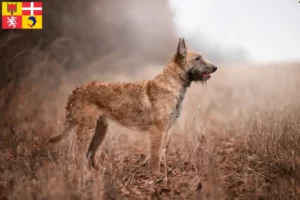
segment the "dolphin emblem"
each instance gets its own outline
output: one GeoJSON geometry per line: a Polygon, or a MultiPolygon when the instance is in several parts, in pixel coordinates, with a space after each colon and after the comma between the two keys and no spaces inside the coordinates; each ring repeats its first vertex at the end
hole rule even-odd
{"type": "Polygon", "coordinates": [[[37,22],[35,17],[33,16],[31,16],[27,19],[33,22],[32,23],[31,26],[28,22],[28,26],[32,28],[34,25],[35,27],[36,22],[37,22]]]}

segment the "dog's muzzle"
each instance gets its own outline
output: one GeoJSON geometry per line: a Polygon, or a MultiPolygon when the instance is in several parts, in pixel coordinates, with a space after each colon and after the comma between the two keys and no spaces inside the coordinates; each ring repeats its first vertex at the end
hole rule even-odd
{"type": "Polygon", "coordinates": [[[214,65],[212,68],[212,73],[214,73],[217,69],[216,65],[215,67],[214,65]]]}

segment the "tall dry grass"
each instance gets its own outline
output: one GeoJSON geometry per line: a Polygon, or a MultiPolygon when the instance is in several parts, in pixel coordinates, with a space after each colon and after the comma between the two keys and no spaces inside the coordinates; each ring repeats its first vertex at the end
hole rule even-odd
{"type": "MultiPolygon", "coordinates": [[[[58,146],[48,146],[45,142],[50,134],[32,132],[30,137],[18,127],[7,125],[7,132],[6,139],[0,141],[2,149],[0,159],[0,194],[3,199],[145,199],[294,199],[300,198],[300,121],[299,64],[280,64],[270,66],[258,66],[220,67],[208,82],[208,85],[194,84],[190,88],[184,101],[182,114],[172,131],[171,141],[169,147],[163,156],[161,176],[157,178],[151,177],[147,166],[142,164],[147,152],[147,138],[141,133],[136,133],[114,124],[110,126],[109,132],[97,156],[98,162],[101,166],[98,171],[88,169],[83,158],[85,152],[77,151],[76,139],[73,134],[58,146]]],[[[157,72],[154,68],[140,70],[133,79],[152,78],[157,72]]],[[[130,80],[130,77],[115,76],[107,79],[114,80],[130,80]]],[[[65,103],[60,103],[62,110],[65,103]]]]}

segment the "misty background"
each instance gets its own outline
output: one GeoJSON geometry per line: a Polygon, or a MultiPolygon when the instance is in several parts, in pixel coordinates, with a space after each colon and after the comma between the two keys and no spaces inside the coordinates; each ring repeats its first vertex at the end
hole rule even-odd
{"type": "Polygon", "coordinates": [[[299,22],[300,10],[300,4],[294,0],[285,0],[243,1],[232,0],[226,1],[217,0],[211,1],[197,0],[153,0],[149,1],[131,0],[118,1],[100,0],[62,0],[43,1],[43,30],[34,31],[14,30],[0,30],[0,116],[3,121],[22,126],[22,130],[27,129],[42,132],[55,132],[56,126],[64,116],[64,106],[69,93],[77,86],[91,80],[116,80],[123,81],[123,77],[131,77],[138,80],[145,78],[135,76],[135,72],[142,72],[146,67],[160,70],[175,53],[178,37],[185,37],[188,47],[203,53],[203,55],[221,67],[231,65],[241,65],[249,63],[261,63],[292,62],[299,61],[300,57],[299,51],[300,41],[298,37],[300,32],[299,22]]]}
{"type": "Polygon", "coordinates": [[[220,60],[233,62],[246,60],[253,63],[267,63],[300,61],[300,42],[299,38],[300,34],[300,3],[296,0],[263,0],[259,1],[219,0],[213,0],[209,1],[205,0],[188,0],[184,1],[178,0],[170,0],[170,2],[175,14],[174,19],[176,26],[177,34],[182,35],[191,39],[191,43],[200,50],[211,55],[214,52],[219,52],[220,60]]]}

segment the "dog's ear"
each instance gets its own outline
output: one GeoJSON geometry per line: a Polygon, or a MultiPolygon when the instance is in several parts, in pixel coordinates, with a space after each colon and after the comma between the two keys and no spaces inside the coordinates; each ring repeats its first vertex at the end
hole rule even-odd
{"type": "Polygon", "coordinates": [[[177,50],[177,56],[180,58],[185,58],[187,54],[186,50],[186,46],[184,38],[179,38],[179,40],[177,50]]]}

